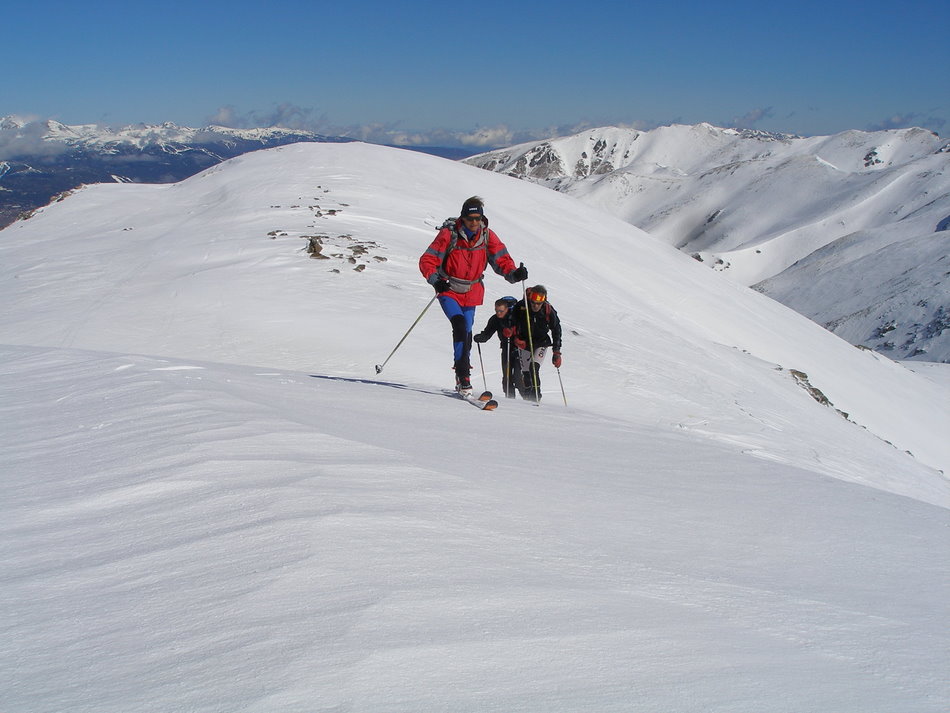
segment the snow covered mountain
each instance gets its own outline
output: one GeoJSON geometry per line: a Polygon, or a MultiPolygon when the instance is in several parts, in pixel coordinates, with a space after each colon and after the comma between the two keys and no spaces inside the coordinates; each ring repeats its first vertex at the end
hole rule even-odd
{"type": "Polygon", "coordinates": [[[754,286],[859,346],[864,345],[898,358],[950,362],[950,231],[950,143],[923,129],[869,132],[850,131],[832,136],[806,138],[753,131],[729,130],[703,125],[663,127],[646,132],[616,128],[594,129],[571,136],[482,154],[467,160],[473,165],[538,183],[578,198],[649,232],[742,284],[754,286]]]}
{"type": "Polygon", "coordinates": [[[34,121],[12,116],[0,118],[0,228],[48,203],[51,198],[84,184],[108,182],[166,183],[181,180],[224,160],[251,151],[299,142],[341,142],[349,139],[284,128],[235,129],[219,126],[200,128],[182,127],[169,122],[158,125],[138,124],[116,129],[101,125],[66,125],[54,120],[34,121]]]}
{"type": "MultiPolygon", "coordinates": [[[[224,160],[252,151],[300,142],[350,142],[351,138],[278,127],[239,129],[213,125],[202,128],[183,127],[169,122],[158,125],[137,124],[116,129],[101,125],[66,125],[53,120],[36,121],[10,116],[0,118],[0,228],[46,204],[52,199],[83,184],[108,182],[163,183],[179,181],[224,160]]],[[[412,150],[454,159],[464,158],[474,153],[467,149],[433,146],[414,146],[412,150]]]]}
{"type": "Polygon", "coordinates": [[[191,145],[237,145],[256,142],[258,148],[304,141],[344,141],[349,139],[326,136],[307,131],[277,127],[245,129],[237,129],[213,125],[203,128],[183,127],[171,122],[165,122],[159,125],[137,124],[116,128],[98,124],[78,125],[67,125],[52,119],[36,122],[13,116],[0,118],[0,131],[18,132],[13,136],[7,137],[6,141],[39,139],[47,144],[47,151],[56,151],[56,144],[71,148],[97,149],[112,152],[131,147],[141,150],[150,147],[163,147],[171,153],[191,145]]]}
{"type": "MultiPolygon", "coordinates": [[[[939,663],[949,657],[950,505],[950,384],[940,364],[904,366],[847,342],[754,290],[736,284],[627,223],[555,191],[432,156],[364,144],[310,143],[244,154],[178,183],[89,185],[0,231],[0,472],[0,598],[4,603],[0,688],[11,711],[232,710],[780,711],[941,712],[950,690],[939,663]],[[379,377],[374,372],[433,296],[416,264],[440,224],[472,193],[484,196],[492,225],[535,282],[545,283],[566,327],[562,380],[546,365],[542,406],[507,400],[490,415],[441,394],[451,380],[449,327],[436,306],[426,313],[379,377]]],[[[497,345],[481,349],[489,388],[499,386],[497,345]]],[[[485,278],[490,300],[516,289],[491,273],[485,278]]]]}

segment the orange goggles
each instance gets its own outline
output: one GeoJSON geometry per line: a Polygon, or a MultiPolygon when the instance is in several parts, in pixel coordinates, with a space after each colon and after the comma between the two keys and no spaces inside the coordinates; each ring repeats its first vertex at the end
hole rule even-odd
{"type": "Polygon", "coordinates": [[[528,292],[528,299],[532,302],[538,304],[544,303],[546,300],[546,295],[536,292],[528,292]]]}

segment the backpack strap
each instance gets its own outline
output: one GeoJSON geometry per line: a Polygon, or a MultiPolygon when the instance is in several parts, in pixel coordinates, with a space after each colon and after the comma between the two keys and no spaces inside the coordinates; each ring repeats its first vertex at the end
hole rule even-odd
{"type": "Polygon", "coordinates": [[[458,218],[447,218],[439,229],[449,229],[451,237],[438,271],[440,277],[449,281],[452,285],[453,291],[463,293],[468,291],[472,285],[482,282],[482,276],[475,280],[465,280],[449,276],[445,269],[445,265],[451,252],[458,249],[474,252],[482,249],[486,254],[487,261],[488,241],[488,228],[484,224],[480,232],[478,240],[472,245],[467,245],[468,241],[464,240],[462,246],[458,243],[463,240],[458,228],[458,218]]]}

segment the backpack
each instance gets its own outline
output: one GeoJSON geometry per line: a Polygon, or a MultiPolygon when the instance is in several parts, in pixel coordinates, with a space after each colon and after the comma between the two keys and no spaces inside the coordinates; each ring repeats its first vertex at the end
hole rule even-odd
{"type": "MultiPolygon", "coordinates": [[[[456,225],[458,218],[450,217],[445,220],[438,230],[449,229],[451,236],[442,264],[439,269],[440,276],[449,281],[453,292],[464,293],[469,291],[472,285],[479,283],[482,279],[468,281],[449,276],[445,270],[445,264],[452,251],[456,249],[458,242],[461,238],[456,225]]],[[[488,250],[488,230],[487,219],[484,219],[484,226],[478,241],[468,249],[469,251],[482,250],[486,253],[486,263],[488,250]]]]}
{"type": "MultiPolygon", "coordinates": [[[[444,223],[436,230],[439,232],[443,229],[449,229],[451,234],[450,242],[446,252],[446,256],[456,248],[458,242],[461,238],[456,226],[457,218],[450,217],[445,219],[444,223]]],[[[477,248],[482,248],[487,252],[488,246],[487,242],[488,234],[488,228],[487,221],[483,217],[484,223],[484,228],[479,240],[470,250],[474,250],[477,248]]]]}

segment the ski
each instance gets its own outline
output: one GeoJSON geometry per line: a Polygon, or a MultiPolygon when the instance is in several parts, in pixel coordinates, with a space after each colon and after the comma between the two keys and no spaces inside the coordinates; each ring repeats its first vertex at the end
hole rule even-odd
{"type": "Polygon", "coordinates": [[[485,391],[477,396],[471,393],[466,394],[458,391],[445,391],[446,394],[467,401],[481,410],[488,411],[495,410],[498,406],[498,402],[494,399],[491,391],[485,391]]]}
{"type": "Polygon", "coordinates": [[[498,406],[498,402],[492,398],[490,392],[485,392],[489,394],[487,397],[483,394],[479,396],[459,394],[459,397],[469,402],[481,410],[488,411],[495,410],[498,406]]]}
{"type": "Polygon", "coordinates": [[[488,411],[495,410],[498,406],[498,402],[494,399],[491,391],[483,391],[480,395],[476,397],[470,394],[468,395],[462,395],[462,397],[471,402],[482,410],[488,411]]]}

